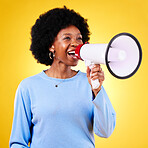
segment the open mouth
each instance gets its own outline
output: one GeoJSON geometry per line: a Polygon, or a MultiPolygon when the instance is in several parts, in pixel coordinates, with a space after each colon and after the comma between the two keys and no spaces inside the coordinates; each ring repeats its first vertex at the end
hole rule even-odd
{"type": "Polygon", "coordinates": [[[67,55],[73,55],[74,56],[75,55],[75,51],[71,51],[67,53],[69,54],[67,55]]]}
{"type": "Polygon", "coordinates": [[[77,57],[75,55],[75,51],[69,51],[68,54],[69,56],[75,59],[77,59],[77,57]]]}

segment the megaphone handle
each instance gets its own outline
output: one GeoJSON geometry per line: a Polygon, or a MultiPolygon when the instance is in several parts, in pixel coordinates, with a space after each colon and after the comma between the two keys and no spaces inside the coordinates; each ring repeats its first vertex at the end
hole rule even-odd
{"type": "MultiPolygon", "coordinates": [[[[100,85],[99,80],[98,79],[94,80],[91,79],[92,88],[95,89],[97,89],[100,85]]],[[[89,67],[91,70],[92,68],[94,65],[95,64],[90,61],[86,60],[85,63],[86,66],[90,66],[89,67]]]]}

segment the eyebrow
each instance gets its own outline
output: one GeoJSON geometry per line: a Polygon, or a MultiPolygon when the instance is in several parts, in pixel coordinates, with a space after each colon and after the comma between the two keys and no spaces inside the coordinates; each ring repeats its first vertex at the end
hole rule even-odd
{"type": "MultiPolygon", "coordinates": [[[[61,36],[68,35],[73,35],[70,33],[65,33],[61,36]]],[[[76,35],[80,35],[83,36],[81,35],[83,34],[79,33],[76,35]]]]}

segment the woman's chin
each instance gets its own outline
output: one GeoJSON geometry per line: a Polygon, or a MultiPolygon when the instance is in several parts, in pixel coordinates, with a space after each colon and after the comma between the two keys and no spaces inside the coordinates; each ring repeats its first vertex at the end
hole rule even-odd
{"type": "Polygon", "coordinates": [[[78,61],[74,61],[76,62],[72,62],[71,66],[73,66],[73,67],[78,65],[78,61]]]}

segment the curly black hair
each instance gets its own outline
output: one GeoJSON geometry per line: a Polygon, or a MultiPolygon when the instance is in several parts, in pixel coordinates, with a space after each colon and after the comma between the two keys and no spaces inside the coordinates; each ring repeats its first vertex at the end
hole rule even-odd
{"type": "Polygon", "coordinates": [[[49,49],[52,45],[54,42],[55,38],[61,29],[63,29],[71,25],[73,25],[77,27],[80,31],[82,35],[83,38],[82,39],[83,43],[87,42],[90,38],[90,34],[89,27],[87,23],[87,19],[84,19],[80,14],[75,12],[73,9],[71,10],[67,8],[65,6],[62,8],[56,8],[52,9],[41,15],[39,17],[36,21],[31,30],[31,44],[30,49],[36,60],[37,58],[37,62],[43,64],[47,65],[51,65],[53,61],[53,59],[50,59],[49,56],[49,49]]]}

